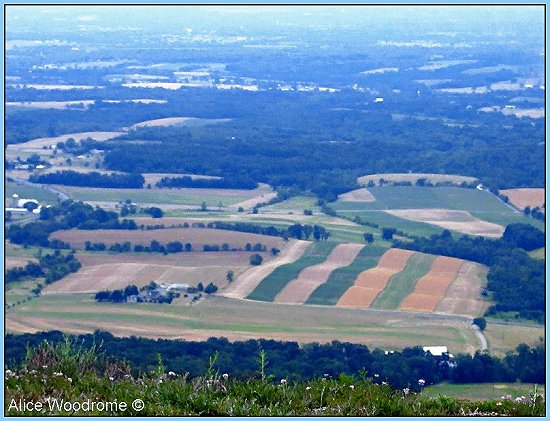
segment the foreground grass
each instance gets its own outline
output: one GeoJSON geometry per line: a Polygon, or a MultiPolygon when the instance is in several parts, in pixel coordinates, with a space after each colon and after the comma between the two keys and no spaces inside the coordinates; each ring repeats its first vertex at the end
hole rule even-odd
{"type": "Polygon", "coordinates": [[[215,416],[300,416],[463,416],[468,415],[491,416],[501,415],[522,416],[543,416],[545,409],[543,397],[536,395],[517,401],[506,400],[475,402],[441,396],[434,398],[412,393],[408,389],[394,390],[387,385],[374,384],[365,375],[355,376],[341,375],[338,379],[322,378],[307,382],[287,383],[284,379],[277,383],[263,374],[267,362],[260,351],[258,375],[247,380],[235,380],[212,370],[216,357],[211,359],[210,366],[203,377],[192,379],[172,372],[166,373],[161,363],[150,372],[133,375],[127,364],[107,359],[93,348],[89,350],[79,348],[67,341],[56,345],[45,344],[29,352],[20,370],[5,372],[5,413],[12,416],[79,415],[160,416],[188,415],[215,416]],[[41,411],[21,407],[21,402],[44,403],[41,411]],[[86,401],[89,407],[82,406],[86,401]]]}

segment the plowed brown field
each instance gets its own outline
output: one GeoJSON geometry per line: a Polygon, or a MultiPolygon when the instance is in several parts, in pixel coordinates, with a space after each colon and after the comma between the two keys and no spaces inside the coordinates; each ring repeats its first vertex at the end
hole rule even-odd
{"type": "Polygon", "coordinates": [[[534,207],[541,206],[545,201],[545,188],[520,188],[516,189],[501,190],[500,192],[508,197],[511,203],[516,207],[521,210],[528,206],[532,208],[534,207]]]}
{"type": "Polygon", "coordinates": [[[413,292],[403,301],[399,308],[402,310],[421,311],[433,312],[436,306],[445,296],[446,292],[450,285],[456,278],[459,270],[464,263],[464,260],[443,256],[438,256],[435,260],[430,271],[418,281],[413,292]]]}
{"type": "Polygon", "coordinates": [[[340,244],[335,247],[324,262],[320,264],[308,267],[301,271],[298,277],[287,284],[279,294],[275,298],[274,302],[283,303],[304,303],[315,289],[326,281],[330,275],[332,271],[340,267],[347,266],[353,262],[363,247],[365,245],[349,243],[350,244],[340,244]]]}
{"type": "Polygon", "coordinates": [[[390,277],[403,270],[409,258],[413,253],[412,251],[397,249],[388,249],[380,259],[377,266],[362,272],[358,276],[353,286],[347,290],[337,302],[336,306],[357,307],[366,307],[370,306],[378,294],[385,288],[390,277]]]}
{"type": "MultiPolygon", "coordinates": [[[[188,242],[192,244],[194,250],[202,250],[203,244],[214,244],[221,245],[226,242],[233,248],[244,248],[247,243],[260,243],[266,245],[268,249],[272,247],[282,248],[284,241],[277,237],[223,230],[195,228],[175,228],[171,229],[147,230],[74,230],[58,231],[51,234],[49,239],[58,239],[70,244],[72,248],[78,248],[83,249],[87,240],[93,243],[103,242],[107,245],[129,241],[132,245],[139,244],[147,246],[153,239],[163,244],[174,241],[179,241],[184,244],[188,242]]],[[[163,223],[161,218],[159,224],[163,223]]]]}

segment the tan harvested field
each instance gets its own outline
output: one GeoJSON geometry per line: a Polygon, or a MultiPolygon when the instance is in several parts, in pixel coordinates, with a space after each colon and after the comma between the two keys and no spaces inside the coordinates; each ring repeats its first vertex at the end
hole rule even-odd
{"type": "Polygon", "coordinates": [[[435,184],[448,182],[459,185],[463,182],[470,183],[476,181],[476,178],[467,176],[440,174],[418,173],[389,173],[385,174],[374,174],[358,177],[357,182],[362,185],[366,185],[369,181],[373,181],[377,186],[380,179],[382,178],[387,181],[392,182],[404,182],[409,181],[414,185],[419,178],[426,178],[428,182],[435,184]]]}
{"type": "Polygon", "coordinates": [[[362,308],[370,306],[376,297],[386,286],[391,276],[403,270],[409,258],[414,253],[411,251],[392,248],[385,252],[379,261],[376,267],[364,271],[359,274],[353,286],[348,289],[341,297],[335,305],[345,307],[357,307],[362,308]]]}
{"type": "Polygon", "coordinates": [[[249,266],[249,252],[214,253],[196,252],[166,255],[136,254],[108,254],[104,253],[84,254],[77,254],[77,259],[81,262],[82,266],[78,272],[71,274],[59,281],[50,285],[44,290],[43,294],[93,293],[101,290],[107,290],[120,289],[132,284],[143,286],[152,281],[165,284],[178,283],[186,283],[190,285],[197,285],[199,281],[204,284],[211,282],[215,283],[220,289],[227,285],[225,277],[228,270],[233,270],[236,276],[249,266]]]}
{"type": "Polygon", "coordinates": [[[188,117],[174,117],[170,118],[164,118],[145,121],[132,125],[129,129],[134,129],[144,127],[166,127],[180,124],[193,119],[194,118],[188,117]]]}
{"type": "Polygon", "coordinates": [[[372,202],[376,200],[370,191],[365,188],[354,190],[346,193],[340,194],[338,197],[339,200],[346,202],[372,202]]]}
{"type": "Polygon", "coordinates": [[[155,230],[74,230],[56,231],[50,235],[49,239],[57,239],[69,243],[71,247],[83,249],[87,240],[93,243],[103,242],[108,246],[112,244],[128,241],[134,244],[149,245],[153,239],[161,243],[177,241],[192,244],[194,250],[202,250],[203,244],[216,244],[221,246],[224,242],[229,244],[230,248],[244,248],[247,243],[260,243],[265,245],[268,249],[272,247],[281,248],[284,242],[282,238],[277,237],[223,230],[195,228],[168,228],[155,230]]]}
{"type": "Polygon", "coordinates": [[[541,207],[545,202],[545,188],[520,188],[518,189],[513,189],[501,190],[500,193],[508,197],[511,204],[517,208],[521,210],[528,206],[532,208],[537,207],[541,207]]]}
{"type": "Polygon", "coordinates": [[[386,210],[385,212],[395,216],[414,221],[427,223],[432,225],[466,234],[480,236],[497,238],[501,237],[504,232],[504,227],[500,225],[475,218],[468,211],[463,211],[440,209],[406,209],[402,210],[386,210]]]}
{"type": "Polygon", "coordinates": [[[444,298],[435,306],[435,313],[463,315],[467,316],[476,317],[483,315],[491,303],[487,300],[483,299],[481,294],[486,284],[486,275],[488,270],[485,266],[471,262],[466,261],[460,268],[457,276],[447,290],[444,298]]]}
{"type": "Polygon", "coordinates": [[[404,310],[433,312],[439,301],[445,297],[446,292],[450,285],[456,278],[459,270],[464,263],[464,260],[443,256],[438,256],[434,261],[430,270],[426,275],[419,279],[413,292],[402,301],[399,309],[404,310]]]}
{"type": "Polygon", "coordinates": [[[323,263],[308,267],[301,271],[297,278],[289,282],[279,293],[275,298],[273,302],[282,303],[291,303],[300,304],[304,303],[315,289],[326,281],[334,269],[347,266],[353,262],[363,247],[365,245],[349,243],[347,244],[339,244],[334,248],[323,263]]]}
{"type": "Polygon", "coordinates": [[[483,332],[487,340],[491,354],[503,357],[509,351],[516,348],[519,344],[524,343],[530,346],[535,346],[540,342],[540,338],[545,339],[545,325],[536,325],[528,326],[509,324],[500,324],[492,323],[489,319],[485,331],[483,332]]]}
{"type": "Polygon", "coordinates": [[[6,102],[6,107],[28,108],[37,109],[65,109],[71,107],[78,106],[82,106],[82,109],[86,108],[95,103],[95,100],[82,100],[80,101],[46,101],[24,102],[6,102]]]}
{"type": "Polygon", "coordinates": [[[238,209],[240,207],[244,208],[245,210],[250,209],[260,203],[268,202],[277,196],[277,192],[266,192],[247,200],[239,202],[230,206],[232,208],[238,209]]]}
{"type": "Polygon", "coordinates": [[[269,262],[258,266],[253,266],[240,275],[226,288],[222,291],[219,295],[231,298],[238,298],[242,299],[251,293],[259,284],[262,280],[270,274],[278,267],[284,264],[292,263],[299,259],[305,251],[312,243],[308,241],[298,240],[290,240],[277,257],[269,262]]]}
{"type": "Polygon", "coordinates": [[[37,262],[37,259],[33,258],[14,257],[8,256],[7,255],[4,262],[5,266],[5,270],[8,270],[17,267],[23,267],[27,265],[27,263],[32,262],[37,262]]]}
{"type": "Polygon", "coordinates": [[[393,349],[437,343],[445,343],[451,353],[472,352],[478,349],[478,342],[468,322],[436,318],[428,318],[424,315],[392,313],[388,314],[327,306],[288,305],[247,301],[217,297],[211,297],[197,305],[116,304],[106,303],[96,303],[90,295],[82,294],[45,295],[6,312],[6,331],[11,332],[27,332],[39,330],[60,330],[73,333],[92,332],[97,329],[106,330],[118,336],[129,336],[134,335],[152,338],[163,338],[193,340],[205,340],[211,337],[225,337],[231,340],[240,340],[264,338],[304,343],[315,342],[325,343],[335,340],[366,344],[373,348],[393,349]]]}
{"type": "Polygon", "coordinates": [[[165,173],[164,173],[142,173],[145,180],[145,185],[150,184],[153,188],[163,177],[174,177],[172,178],[187,176],[191,177],[193,179],[221,179],[221,177],[213,176],[202,175],[190,174],[165,173]]]}
{"type": "Polygon", "coordinates": [[[59,142],[63,142],[71,138],[77,141],[89,138],[99,141],[107,140],[123,134],[123,132],[83,132],[79,133],[73,133],[54,137],[33,139],[27,142],[16,144],[12,144],[8,145],[8,149],[18,150],[25,149],[42,149],[45,145],[46,147],[55,145],[59,142]]]}

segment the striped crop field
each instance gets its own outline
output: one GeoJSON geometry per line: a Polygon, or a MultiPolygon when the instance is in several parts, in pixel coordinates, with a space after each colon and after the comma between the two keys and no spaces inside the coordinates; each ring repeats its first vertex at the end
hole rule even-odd
{"type": "Polygon", "coordinates": [[[416,284],[419,279],[428,273],[436,257],[435,255],[420,253],[417,252],[410,256],[405,267],[401,272],[397,273],[390,278],[385,288],[374,300],[370,307],[380,309],[397,309],[402,301],[413,291],[416,284]]]}
{"type": "Polygon", "coordinates": [[[316,242],[306,250],[300,259],[292,263],[282,265],[278,267],[271,273],[261,281],[258,285],[246,298],[252,300],[272,302],[277,295],[289,282],[297,277],[302,270],[308,267],[322,263],[328,256],[337,244],[333,242],[316,242]]]}
{"type": "Polygon", "coordinates": [[[336,269],[350,265],[355,259],[361,250],[365,246],[361,244],[349,243],[337,245],[331,252],[325,261],[317,265],[308,267],[301,271],[298,277],[287,284],[277,295],[274,301],[280,303],[288,303],[303,304],[309,297],[314,290],[326,281],[332,272],[336,269]]]}
{"type": "Polygon", "coordinates": [[[390,249],[381,257],[376,267],[361,272],[357,277],[353,286],[348,289],[337,302],[337,306],[354,307],[369,307],[378,294],[385,288],[388,281],[393,275],[403,270],[409,258],[414,253],[410,251],[398,249],[390,249]]]}
{"type": "Polygon", "coordinates": [[[447,290],[451,284],[456,279],[459,270],[464,262],[463,260],[444,256],[438,256],[434,261],[431,269],[426,275],[419,279],[412,294],[409,295],[401,304],[399,308],[403,310],[433,312],[438,303],[444,298],[447,290]]]}
{"type": "Polygon", "coordinates": [[[325,283],[321,284],[310,296],[305,304],[328,305],[335,305],[339,299],[353,284],[356,278],[361,272],[376,266],[380,257],[388,248],[381,246],[369,245],[362,249],[358,256],[350,265],[334,270],[325,283]]]}

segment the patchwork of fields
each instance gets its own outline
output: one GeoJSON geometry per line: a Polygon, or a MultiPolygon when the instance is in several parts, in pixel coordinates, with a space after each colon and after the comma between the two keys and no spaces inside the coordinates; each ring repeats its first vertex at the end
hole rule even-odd
{"type": "Polygon", "coordinates": [[[280,303],[330,305],[341,307],[363,309],[370,308],[418,312],[448,314],[470,317],[481,316],[490,304],[482,298],[481,293],[485,285],[487,269],[481,265],[449,257],[429,255],[406,250],[392,249],[386,250],[376,247],[347,244],[339,244],[328,251],[329,243],[320,247],[316,244],[292,264],[281,266],[260,282],[254,291],[247,296],[248,299],[280,303]]]}

